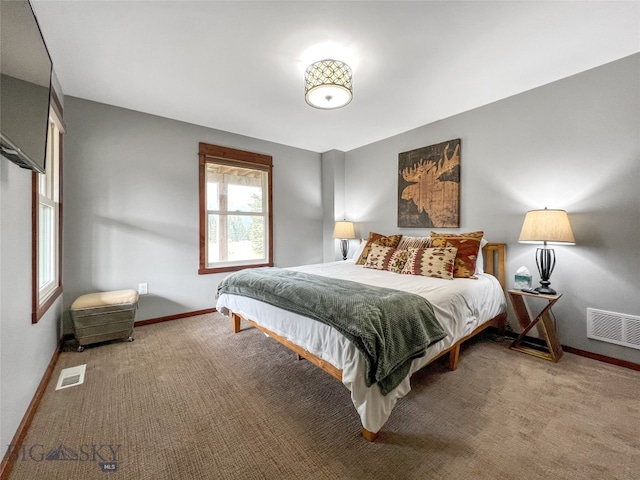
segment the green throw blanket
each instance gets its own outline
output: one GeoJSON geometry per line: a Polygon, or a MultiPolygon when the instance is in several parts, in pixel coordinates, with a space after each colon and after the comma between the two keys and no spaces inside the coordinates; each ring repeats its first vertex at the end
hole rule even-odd
{"type": "Polygon", "coordinates": [[[409,372],[412,359],[423,356],[427,347],[445,337],[446,333],[435,317],[431,303],[421,296],[396,290],[371,286],[354,282],[276,268],[266,268],[240,270],[225,278],[218,287],[218,294],[231,294],[249,297],[316,320],[335,328],[356,346],[365,358],[367,369],[365,381],[368,387],[377,382],[384,396],[395,388],[409,372]]]}

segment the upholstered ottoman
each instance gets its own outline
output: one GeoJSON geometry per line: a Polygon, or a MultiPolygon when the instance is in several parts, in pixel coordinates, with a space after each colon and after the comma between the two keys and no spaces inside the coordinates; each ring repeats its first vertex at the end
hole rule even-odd
{"type": "Polygon", "coordinates": [[[126,290],[93,293],[80,296],[73,303],[70,308],[70,314],[73,324],[75,336],[79,344],[78,351],[82,353],[85,345],[116,339],[126,339],[133,341],[132,336],[138,300],[138,292],[132,289],[126,290]]]}

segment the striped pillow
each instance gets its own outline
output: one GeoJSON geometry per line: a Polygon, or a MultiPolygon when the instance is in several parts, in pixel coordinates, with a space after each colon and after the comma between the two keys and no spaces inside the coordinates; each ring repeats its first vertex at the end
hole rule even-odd
{"type": "Polygon", "coordinates": [[[404,236],[404,234],[397,247],[400,250],[408,250],[411,248],[428,248],[429,246],[430,237],[424,237],[404,236]]]}

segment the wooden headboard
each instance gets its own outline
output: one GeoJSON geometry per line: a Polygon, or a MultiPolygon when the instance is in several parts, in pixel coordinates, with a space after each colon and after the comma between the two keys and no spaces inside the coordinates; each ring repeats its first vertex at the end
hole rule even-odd
{"type": "Polygon", "coordinates": [[[506,243],[487,243],[483,249],[484,263],[484,272],[494,276],[498,279],[504,291],[506,291],[506,268],[505,264],[506,258],[506,243]]]}

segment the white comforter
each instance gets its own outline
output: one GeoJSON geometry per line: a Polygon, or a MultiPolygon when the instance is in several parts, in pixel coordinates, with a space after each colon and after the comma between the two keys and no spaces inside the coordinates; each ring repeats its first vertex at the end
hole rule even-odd
{"type": "MultiPolygon", "coordinates": [[[[291,268],[291,269],[324,276],[349,280],[371,285],[396,289],[418,294],[426,298],[432,303],[436,316],[448,334],[444,339],[428,348],[424,356],[416,359],[412,363],[411,373],[415,372],[444,350],[485,322],[506,310],[505,296],[497,279],[488,274],[478,274],[478,279],[463,279],[445,280],[421,276],[405,275],[384,271],[364,268],[348,260],[291,268]]],[[[249,298],[235,295],[222,294],[217,301],[217,310],[225,308],[257,323],[298,345],[342,370],[342,381],[351,393],[352,401],[360,416],[363,427],[372,432],[378,432],[387,420],[398,399],[408,394],[411,389],[409,375],[395,389],[384,397],[376,384],[369,388],[365,384],[365,359],[355,346],[333,328],[322,323],[249,298]]]]}

